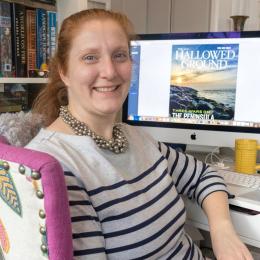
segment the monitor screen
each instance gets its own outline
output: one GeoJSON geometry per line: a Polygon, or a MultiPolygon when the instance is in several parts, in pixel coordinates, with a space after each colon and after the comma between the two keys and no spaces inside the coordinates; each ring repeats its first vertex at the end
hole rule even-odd
{"type": "Polygon", "coordinates": [[[260,139],[260,31],[245,31],[243,32],[176,33],[168,34],[148,34],[142,35],[136,40],[131,42],[131,51],[133,62],[132,79],[127,100],[124,105],[123,114],[123,121],[135,125],[142,127],[158,140],[171,143],[178,143],[224,147],[233,147],[236,138],[249,138],[260,139]]]}

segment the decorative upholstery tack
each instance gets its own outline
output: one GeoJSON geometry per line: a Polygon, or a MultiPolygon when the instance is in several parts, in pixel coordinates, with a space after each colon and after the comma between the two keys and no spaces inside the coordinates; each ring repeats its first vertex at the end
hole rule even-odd
{"type": "Polygon", "coordinates": [[[21,174],[25,174],[25,167],[22,165],[20,165],[18,169],[18,170],[21,174]]]}
{"type": "Polygon", "coordinates": [[[46,216],[45,212],[43,212],[45,211],[41,209],[40,208],[39,213],[40,218],[44,219],[46,216]]]}
{"type": "Polygon", "coordinates": [[[36,195],[39,199],[43,199],[44,197],[44,195],[42,191],[38,190],[36,191],[36,195]]]}
{"type": "Polygon", "coordinates": [[[31,178],[35,180],[39,180],[41,178],[41,174],[40,173],[36,171],[32,171],[31,174],[31,178]]]}

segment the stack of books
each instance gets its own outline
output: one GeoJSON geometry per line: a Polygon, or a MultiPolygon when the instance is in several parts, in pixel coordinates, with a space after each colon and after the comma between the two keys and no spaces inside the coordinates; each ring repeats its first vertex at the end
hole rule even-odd
{"type": "MultiPolygon", "coordinates": [[[[33,8],[22,4],[9,2],[0,0],[0,38],[1,42],[0,49],[0,77],[47,77],[48,73],[48,65],[51,58],[54,55],[56,46],[57,22],[57,15],[55,11],[48,11],[42,8],[33,8]]],[[[55,4],[55,1],[51,0],[40,0],[40,2],[51,4],[55,4]]]]}

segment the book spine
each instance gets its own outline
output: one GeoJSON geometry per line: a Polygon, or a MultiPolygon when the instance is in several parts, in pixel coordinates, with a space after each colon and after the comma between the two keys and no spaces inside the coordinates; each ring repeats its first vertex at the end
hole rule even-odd
{"type": "Polygon", "coordinates": [[[10,5],[9,3],[0,1],[0,37],[1,41],[0,48],[0,77],[9,77],[13,76],[12,69],[12,50],[11,43],[12,39],[11,34],[11,14],[10,5]]]}
{"type": "Polygon", "coordinates": [[[47,12],[48,16],[48,51],[47,50],[48,57],[48,61],[54,56],[56,48],[56,43],[57,27],[57,23],[56,21],[57,17],[56,12],[50,11],[47,12]]]}
{"type": "Polygon", "coordinates": [[[36,13],[35,9],[27,9],[26,12],[26,20],[27,40],[27,73],[28,77],[35,77],[37,76],[36,57],[36,13]]]}
{"type": "Polygon", "coordinates": [[[37,34],[36,45],[36,65],[40,76],[44,76],[47,71],[47,11],[43,9],[37,7],[36,12],[36,30],[37,34]]]}
{"type": "Polygon", "coordinates": [[[15,72],[15,76],[18,77],[26,77],[27,75],[27,64],[26,45],[27,47],[26,40],[26,13],[25,6],[20,4],[15,3],[11,3],[12,9],[11,7],[12,32],[13,40],[12,38],[13,61],[13,65],[15,72]]]}

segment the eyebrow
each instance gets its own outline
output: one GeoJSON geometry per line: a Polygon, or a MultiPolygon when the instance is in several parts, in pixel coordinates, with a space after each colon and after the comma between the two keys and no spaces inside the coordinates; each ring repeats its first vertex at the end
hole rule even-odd
{"type": "MultiPolygon", "coordinates": [[[[78,54],[80,55],[86,53],[99,53],[100,51],[100,49],[98,48],[93,47],[93,49],[91,46],[90,48],[86,48],[81,50],[78,50],[78,54]]],[[[113,52],[116,51],[128,51],[128,46],[125,46],[121,45],[119,46],[115,48],[114,48],[113,52]]]]}
{"type": "Polygon", "coordinates": [[[95,53],[99,51],[99,48],[85,48],[78,51],[80,53],[90,52],[91,53],[95,53]]]}

